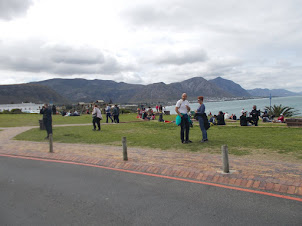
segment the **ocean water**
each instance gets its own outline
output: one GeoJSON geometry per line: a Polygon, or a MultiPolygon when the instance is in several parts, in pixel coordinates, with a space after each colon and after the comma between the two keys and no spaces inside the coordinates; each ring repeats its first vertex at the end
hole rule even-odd
{"type": "MultiPolygon", "coordinates": [[[[264,110],[266,106],[270,107],[270,101],[269,96],[268,98],[254,99],[241,100],[223,101],[211,102],[207,102],[205,97],[204,102],[206,109],[206,113],[208,114],[211,112],[214,116],[214,114],[218,114],[219,111],[228,112],[229,115],[236,114],[237,117],[241,115],[241,111],[243,108],[248,112],[252,111],[253,105],[257,105],[257,109],[264,110]]],[[[279,105],[291,107],[298,111],[297,115],[302,116],[302,96],[297,96],[293,97],[272,97],[271,101],[271,105],[279,105]]],[[[171,106],[166,106],[166,110],[170,111],[171,114],[176,114],[175,109],[175,105],[171,106]]],[[[191,110],[195,111],[199,105],[198,103],[190,103],[191,110]]]]}

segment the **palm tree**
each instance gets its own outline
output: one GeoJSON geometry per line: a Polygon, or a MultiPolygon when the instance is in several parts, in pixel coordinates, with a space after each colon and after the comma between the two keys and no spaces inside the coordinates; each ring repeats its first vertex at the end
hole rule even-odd
{"type": "Polygon", "coordinates": [[[271,107],[266,106],[265,109],[268,113],[270,115],[276,115],[274,116],[279,117],[282,113],[284,117],[291,117],[297,114],[299,112],[295,110],[294,109],[294,108],[286,106],[282,106],[282,104],[278,105],[274,105],[271,107]]]}

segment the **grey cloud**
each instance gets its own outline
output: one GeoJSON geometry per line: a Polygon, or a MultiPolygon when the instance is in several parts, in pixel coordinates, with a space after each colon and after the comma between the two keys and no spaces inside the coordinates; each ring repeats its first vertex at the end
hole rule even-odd
{"type": "Polygon", "coordinates": [[[57,45],[45,45],[41,42],[18,43],[13,45],[7,46],[0,42],[0,69],[4,70],[7,69],[15,71],[32,72],[36,73],[43,72],[65,76],[76,74],[108,74],[110,75],[130,70],[134,67],[128,64],[124,64],[120,63],[116,56],[98,49],[86,47],[76,48],[67,46],[57,45]]]}
{"type": "Polygon", "coordinates": [[[22,16],[26,13],[28,9],[33,3],[33,1],[31,0],[0,0],[0,19],[7,20],[11,20],[16,17],[21,16],[22,16]]]}
{"type": "Polygon", "coordinates": [[[163,0],[158,4],[152,4],[147,1],[138,2],[137,5],[128,8],[124,10],[121,16],[125,21],[134,27],[142,27],[151,29],[175,31],[180,32],[186,31],[207,32],[222,34],[239,40],[240,39],[257,42],[260,34],[262,39],[267,36],[268,41],[274,40],[276,35],[280,37],[280,34],[299,33],[299,27],[302,21],[301,10],[296,6],[300,4],[299,0],[278,1],[274,0],[270,0],[266,1],[256,0],[252,2],[245,0],[240,1],[234,0],[223,1],[219,0],[214,0],[210,1],[206,0],[188,0],[184,1],[180,0],[163,0]],[[288,32],[283,32],[284,29],[288,32]]]}
{"type": "Polygon", "coordinates": [[[163,53],[163,54],[156,59],[155,60],[156,63],[159,64],[173,64],[177,65],[190,64],[198,62],[205,62],[208,58],[208,57],[205,51],[201,49],[192,49],[194,50],[190,50],[179,52],[171,52],[171,51],[163,53]]]}
{"type": "Polygon", "coordinates": [[[54,62],[59,63],[72,64],[76,64],[85,65],[85,64],[89,65],[94,64],[101,64],[105,62],[105,58],[103,53],[95,49],[88,48],[75,49],[70,47],[62,46],[55,46],[50,49],[52,57],[51,58],[54,62]]]}

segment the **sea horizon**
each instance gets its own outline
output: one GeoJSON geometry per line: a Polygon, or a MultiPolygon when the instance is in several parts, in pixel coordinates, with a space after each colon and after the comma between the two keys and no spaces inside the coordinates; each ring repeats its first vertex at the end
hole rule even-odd
{"type": "MultiPolygon", "coordinates": [[[[302,116],[302,96],[292,96],[290,97],[272,97],[270,101],[270,97],[264,98],[258,98],[234,100],[223,100],[215,101],[204,99],[204,103],[206,108],[206,114],[210,113],[214,115],[215,114],[217,115],[219,111],[227,112],[229,115],[234,114],[240,117],[242,109],[248,112],[252,111],[254,105],[256,105],[258,110],[262,112],[264,111],[265,107],[273,106],[274,105],[278,105],[282,104],[282,106],[286,106],[294,108],[297,112],[297,116],[302,116]]],[[[167,109],[165,110],[170,111],[170,114],[176,114],[175,109],[175,105],[169,105],[164,107],[167,109]]],[[[199,104],[191,101],[190,106],[192,111],[194,111],[198,108],[199,104]]]]}

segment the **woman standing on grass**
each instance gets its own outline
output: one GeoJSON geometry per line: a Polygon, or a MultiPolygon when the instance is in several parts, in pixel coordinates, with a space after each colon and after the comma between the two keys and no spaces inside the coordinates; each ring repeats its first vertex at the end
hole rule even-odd
{"type": "Polygon", "coordinates": [[[205,124],[208,124],[207,115],[206,117],[205,110],[205,105],[203,103],[203,96],[199,96],[198,98],[198,102],[200,105],[196,111],[195,115],[197,116],[197,119],[199,123],[200,128],[202,132],[202,134],[203,140],[202,138],[201,143],[208,141],[206,127],[205,129],[205,124]]]}

